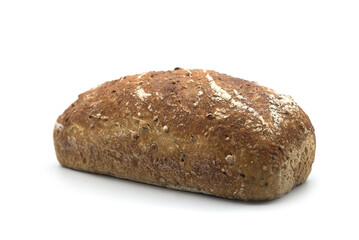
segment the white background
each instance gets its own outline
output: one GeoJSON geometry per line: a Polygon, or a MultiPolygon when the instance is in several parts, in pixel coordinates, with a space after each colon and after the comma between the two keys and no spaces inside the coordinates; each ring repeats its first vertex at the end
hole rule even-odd
{"type": "Polygon", "coordinates": [[[0,1],[0,190],[0,239],[310,239],[358,239],[358,200],[359,176],[358,140],[359,22],[359,8],[356,1],[225,1],[0,1]],[[176,67],[213,69],[219,72],[254,81],[292,96],[311,118],[317,137],[317,152],[311,175],[307,182],[282,198],[270,202],[249,203],[165,189],[113,178],[67,170],[58,164],[53,146],[52,131],[57,117],[76,99],[78,94],[106,81],[152,70],[170,70],[176,67]]]}

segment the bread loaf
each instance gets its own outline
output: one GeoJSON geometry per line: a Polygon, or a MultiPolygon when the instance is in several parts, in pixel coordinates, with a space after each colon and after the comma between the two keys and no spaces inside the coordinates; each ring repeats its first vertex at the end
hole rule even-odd
{"type": "Polygon", "coordinates": [[[214,71],[177,68],[173,71],[149,72],[131,76],[127,76],[103,84],[82,94],[57,120],[54,130],[54,142],[58,161],[65,167],[93,173],[104,174],[140,182],[181,190],[204,193],[232,199],[249,200],[267,200],[279,197],[289,192],[293,187],[306,181],[311,169],[315,153],[315,138],[314,129],[308,117],[292,98],[252,82],[218,73],[214,71]]]}

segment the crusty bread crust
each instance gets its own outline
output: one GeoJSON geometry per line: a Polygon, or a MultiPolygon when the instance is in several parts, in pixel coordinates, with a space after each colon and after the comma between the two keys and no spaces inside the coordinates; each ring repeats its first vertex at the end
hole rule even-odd
{"type": "Polygon", "coordinates": [[[248,81],[212,71],[177,68],[173,71],[149,72],[132,76],[128,76],[105,83],[80,95],[78,99],[58,118],[54,131],[54,140],[57,158],[63,166],[88,172],[98,173],[171,188],[204,193],[232,199],[251,200],[267,200],[279,197],[289,192],[293,187],[304,182],[310,173],[315,153],[315,138],[314,129],[308,117],[300,107],[288,96],[277,93],[273,90],[248,81]]]}

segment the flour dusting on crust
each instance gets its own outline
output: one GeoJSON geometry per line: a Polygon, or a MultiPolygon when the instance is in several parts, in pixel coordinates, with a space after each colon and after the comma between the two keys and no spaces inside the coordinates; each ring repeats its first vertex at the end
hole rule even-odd
{"type": "Polygon", "coordinates": [[[208,73],[206,77],[208,80],[211,88],[214,92],[215,100],[219,101],[224,100],[224,101],[228,101],[232,98],[230,94],[226,91],[217,85],[213,79],[208,73]]]}
{"type": "Polygon", "coordinates": [[[227,113],[225,109],[222,109],[216,108],[216,110],[214,114],[216,119],[224,119],[229,117],[231,115],[227,113]]]}
{"type": "Polygon", "coordinates": [[[279,125],[283,122],[283,116],[286,112],[289,113],[293,113],[299,110],[297,105],[291,97],[283,94],[277,94],[278,98],[273,94],[268,94],[268,99],[270,103],[269,110],[270,110],[270,114],[273,120],[273,125],[277,130],[279,129],[279,125]]]}
{"type": "Polygon", "coordinates": [[[143,73],[136,78],[139,79],[143,77],[147,72],[146,72],[144,73],[143,73]]]}
{"type": "Polygon", "coordinates": [[[237,90],[234,89],[233,92],[234,92],[236,97],[240,100],[243,100],[245,98],[243,96],[239,94],[237,90]]]}
{"type": "Polygon", "coordinates": [[[136,90],[136,93],[139,98],[143,101],[146,100],[144,99],[152,95],[151,93],[146,93],[139,85],[136,90]]]}
{"type": "Polygon", "coordinates": [[[189,73],[190,77],[192,77],[192,72],[188,69],[183,69],[189,73]]]}
{"type": "Polygon", "coordinates": [[[60,130],[60,131],[65,127],[63,125],[57,122],[55,124],[55,128],[56,130],[60,130]]]}
{"type": "Polygon", "coordinates": [[[199,90],[197,94],[197,99],[195,103],[194,102],[194,106],[197,106],[200,101],[200,97],[203,95],[203,91],[201,90],[199,90]]]}
{"type": "MultiPolygon", "coordinates": [[[[254,109],[243,103],[239,101],[234,100],[230,94],[215,83],[214,79],[208,74],[206,76],[207,80],[208,78],[209,84],[214,93],[214,98],[211,98],[217,101],[224,101],[229,102],[229,103],[231,107],[235,107],[238,111],[242,111],[247,110],[262,123],[262,125],[268,128],[269,132],[272,132],[268,125],[265,121],[263,117],[254,109]]],[[[233,91],[236,97],[240,100],[248,100],[238,93],[238,91],[234,90],[233,91]]]]}

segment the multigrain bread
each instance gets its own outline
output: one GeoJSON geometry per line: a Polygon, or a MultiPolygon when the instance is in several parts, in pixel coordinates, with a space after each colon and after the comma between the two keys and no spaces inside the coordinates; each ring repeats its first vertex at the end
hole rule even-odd
{"type": "Polygon", "coordinates": [[[60,163],[66,167],[83,171],[109,175],[117,177],[175,189],[204,193],[232,199],[251,200],[267,200],[279,197],[289,192],[293,187],[304,182],[310,173],[315,153],[315,138],[314,129],[308,117],[291,97],[277,93],[273,90],[248,81],[212,71],[177,68],[173,71],[150,72],[126,77],[105,83],[80,95],[78,99],[58,118],[54,130],[54,140],[57,157],[60,163]]]}

